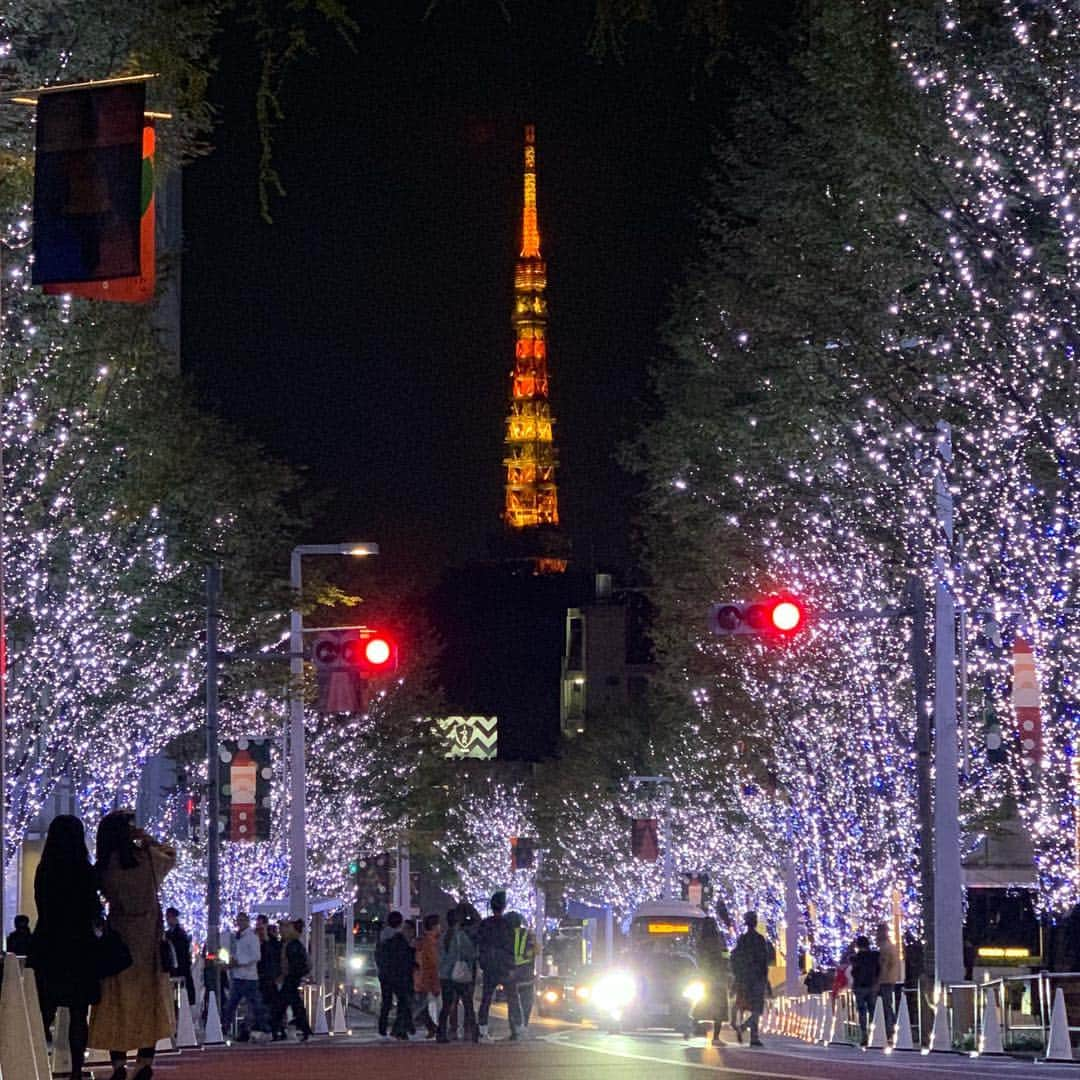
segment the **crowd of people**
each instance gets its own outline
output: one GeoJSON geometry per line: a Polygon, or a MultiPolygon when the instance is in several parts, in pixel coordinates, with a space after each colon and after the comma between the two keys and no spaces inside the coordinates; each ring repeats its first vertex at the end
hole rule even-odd
{"type": "Polygon", "coordinates": [[[898,1001],[903,989],[902,967],[897,948],[892,942],[886,924],[879,924],[873,947],[868,936],[860,935],[845,953],[835,975],[832,991],[833,998],[842,990],[850,988],[855,998],[861,1041],[864,1046],[868,1041],[870,1024],[879,997],[881,1001],[887,1040],[892,1040],[895,1027],[898,1001]]]}
{"type": "Polygon", "coordinates": [[[506,893],[498,890],[490,899],[491,915],[483,919],[472,905],[463,903],[447,911],[445,921],[435,912],[425,917],[419,937],[399,911],[391,912],[379,936],[375,957],[381,995],[378,1030],[381,1037],[408,1040],[423,1027],[427,1037],[443,1044],[454,1040],[489,1041],[490,1007],[500,986],[506,996],[511,1041],[528,1038],[533,999],[536,941],[519,913],[507,911],[506,893]],[[474,1001],[478,983],[481,995],[478,1012],[474,1001]]]}

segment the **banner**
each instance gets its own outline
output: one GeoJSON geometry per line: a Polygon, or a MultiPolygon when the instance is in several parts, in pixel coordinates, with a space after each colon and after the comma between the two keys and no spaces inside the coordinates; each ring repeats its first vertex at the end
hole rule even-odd
{"type": "Polygon", "coordinates": [[[222,839],[239,842],[264,841],[270,839],[270,814],[273,773],[271,762],[271,740],[265,737],[253,738],[242,737],[236,740],[225,740],[220,745],[219,779],[220,809],[218,828],[222,839]]]}
{"type": "Polygon", "coordinates": [[[657,819],[633,819],[632,824],[631,849],[633,857],[645,862],[655,863],[658,859],[658,824],[657,819]]]}
{"type": "Polygon", "coordinates": [[[444,756],[448,758],[466,758],[478,760],[494,760],[497,755],[497,717],[469,716],[452,716],[435,719],[434,723],[436,730],[443,739],[446,749],[444,756]]]}
{"type": "Polygon", "coordinates": [[[1013,654],[1013,681],[1012,696],[1019,734],[1022,760],[1027,768],[1034,773],[1040,769],[1042,754],[1042,731],[1039,681],[1032,647],[1024,638],[1017,636],[1014,641],[1013,654]]]}
{"type": "Polygon", "coordinates": [[[145,82],[41,92],[37,102],[32,283],[37,284],[69,284],[138,277],[140,273],[145,93],[145,82]]]}

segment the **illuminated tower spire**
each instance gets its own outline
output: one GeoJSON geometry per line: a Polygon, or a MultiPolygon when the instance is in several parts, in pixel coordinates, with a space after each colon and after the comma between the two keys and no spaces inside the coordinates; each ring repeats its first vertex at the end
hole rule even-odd
{"type": "MultiPolygon", "coordinates": [[[[511,399],[506,431],[506,474],[504,522],[514,531],[557,527],[559,522],[557,488],[555,480],[557,457],[553,441],[553,420],[550,413],[546,347],[547,306],[545,296],[547,267],[541,257],[536,204],[536,151],[534,126],[525,127],[524,164],[524,191],[520,258],[516,265],[513,323],[516,337],[515,363],[511,375],[511,399]]],[[[540,569],[561,570],[563,565],[543,565],[540,569]]]]}

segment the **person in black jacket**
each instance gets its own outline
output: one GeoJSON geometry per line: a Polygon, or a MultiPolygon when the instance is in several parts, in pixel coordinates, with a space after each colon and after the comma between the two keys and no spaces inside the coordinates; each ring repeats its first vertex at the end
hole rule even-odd
{"type": "Polygon", "coordinates": [[[278,1015],[276,1004],[278,995],[277,981],[282,971],[283,944],[276,924],[270,922],[268,916],[260,914],[256,917],[255,931],[260,943],[260,958],[257,965],[257,973],[259,994],[270,1013],[272,1037],[274,1041],[283,1041],[286,1037],[285,1030],[274,1028],[273,1024],[278,1015]]]}
{"type": "Polygon", "coordinates": [[[35,875],[35,896],[38,918],[33,934],[27,963],[35,970],[44,999],[43,1008],[67,1007],[70,1015],[69,1036],[73,1080],[81,1080],[88,1035],[88,1009],[100,1001],[100,984],[96,967],[96,930],[101,922],[102,912],[96,879],[90,862],[82,821],[72,815],[58,815],[50,824],[41,859],[35,875]]]}
{"type": "Polygon", "coordinates": [[[195,1006],[195,991],[192,970],[191,947],[191,938],[180,923],[178,910],[174,907],[168,907],[164,913],[167,926],[165,937],[172,944],[176,959],[176,967],[170,971],[171,977],[184,980],[189,1005],[195,1006]]]}
{"type": "Polygon", "coordinates": [[[478,935],[478,948],[480,965],[483,971],[483,986],[478,1018],[479,1041],[489,1041],[488,1024],[490,1007],[498,986],[508,984],[514,969],[514,932],[505,915],[507,900],[506,893],[500,890],[492,895],[490,903],[492,914],[480,924],[478,935]]]}
{"type": "Polygon", "coordinates": [[[303,920],[282,920],[279,925],[281,938],[284,943],[282,955],[282,973],[274,1013],[271,1018],[271,1028],[273,1032],[284,1034],[285,1025],[284,1018],[286,1009],[291,1007],[294,1019],[300,1035],[300,1041],[305,1042],[311,1037],[312,1032],[306,1010],[299,989],[301,981],[311,970],[306,948],[301,938],[304,926],[303,920]]]}
{"type": "Polygon", "coordinates": [[[880,974],[880,954],[872,949],[868,936],[862,935],[855,939],[856,952],[851,962],[852,980],[852,988],[857,1006],[862,1045],[866,1045],[868,1038],[868,1025],[879,990],[880,974]]]}
{"type": "Polygon", "coordinates": [[[6,936],[6,951],[22,957],[27,957],[31,939],[30,920],[26,914],[17,914],[14,919],[14,930],[6,936]]]}
{"type": "Polygon", "coordinates": [[[761,1046],[758,1029],[760,1015],[764,1010],[764,997],[769,990],[768,971],[772,949],[770,944],[757,930],[757,916],[755,912],[747,912],[744,917],[745,930],[739,937],[730,959],[735,986],[735,1008],[747,1016],[747,1020],[732,1025],[740,1042],[744,1031],[749,1030],[750,1046],[761,1046]]]}
{"type": "Polygon", "coordinates": [[[390,998],[396,999],[396,1009],[392,1033],[399,1040],[408,1040],[412,1023],[413,978],[417,964],[415,950],[399,928],[404,924],[399,922],[398,928],[380,944],[378,965],[380,982],[384,988],[383,1012],[388,1019],[390,998]]]}

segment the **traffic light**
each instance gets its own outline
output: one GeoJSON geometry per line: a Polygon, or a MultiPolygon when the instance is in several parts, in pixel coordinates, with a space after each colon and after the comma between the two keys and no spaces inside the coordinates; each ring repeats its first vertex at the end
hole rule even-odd
{"type": "Polygon", "coordinates": [[[398,647],[393,638],[386,633],[376,630],[361,630],[350,659],[364,678],[384,676],[397,670],[398,662],[398,647]]]}
{"type": "Polygon", "coordinates": [[[780,638],[793,637],[805,627],[807,621],[805,607],[800,599],[789,595],[781,595],[744,603],[729,602],[713,604],[710,609],[709,620],[710,631],[718,636],[754,636],[780,638]]]}

